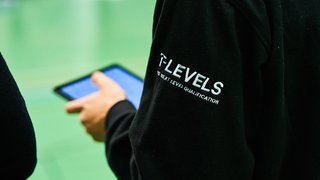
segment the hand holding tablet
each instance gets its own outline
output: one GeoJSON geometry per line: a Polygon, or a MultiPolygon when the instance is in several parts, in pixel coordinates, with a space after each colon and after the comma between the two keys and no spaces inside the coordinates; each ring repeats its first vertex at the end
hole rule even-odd
{"type": "MultiPolygon", "coordinates": [[[[137,108],[139,107],[141,97],[143,88],[143,80],[139,77],[128,70],[119,65],[112,65],[107,67],[99,70],[104,74],[110,78],[118,84],[125,92],[129,101],[137,108]]],[[[98,87],[91,81],[91,74],[90,74],[69,82],[55,87],[54,90],[57,93],[68,100],[75,100],[93,93],[98,91],[98,87]]]]}

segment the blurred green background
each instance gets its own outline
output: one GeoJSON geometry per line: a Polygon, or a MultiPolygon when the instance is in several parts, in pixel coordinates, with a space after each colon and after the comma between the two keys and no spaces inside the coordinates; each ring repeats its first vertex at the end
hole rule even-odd
{"type": "Polygon", "coordinates": [[[34,126],[36,133],[38,153],[38,164],[30,180],[112,180],[116,179],[106,163],[103,144],[95,143],[86,133],[78,121],[78,116],[65,114],[64,110],[65,100],[54,94],[52,90],[54,86],[113,63],[119,63],[143,77],[148,59],[151,42],[152,19],[155,0],[0,0],[0,50],[5,58],[15,78],[26,101],[34,126]]]}

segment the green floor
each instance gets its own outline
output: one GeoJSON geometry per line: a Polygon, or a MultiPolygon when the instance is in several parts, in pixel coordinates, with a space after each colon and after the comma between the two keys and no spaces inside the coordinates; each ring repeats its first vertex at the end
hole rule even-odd
{"type": "Polygon", "coordinates": [[[96,143],[85,133],[76,116],[67,115],[64,111],[65,101],[53,93],[52,89],[55,85],[87,73],[91,71],[116,62],[143,76],[145,71],[151,40],[152,17],[155,0],[14,0],[0,0],[0,50],[4,56],[25,98],[36,131],[38,154],[38,162],[35,172],[29,179],[34,180],[111,180],[115,179],[106,162],[104,152],[104,145],[96,143]]]}

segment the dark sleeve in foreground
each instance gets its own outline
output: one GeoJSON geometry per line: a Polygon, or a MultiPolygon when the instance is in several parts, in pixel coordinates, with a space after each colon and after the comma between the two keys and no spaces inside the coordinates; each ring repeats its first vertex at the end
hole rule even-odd
{"type": "Polygon", "coordinates": [[[33,172],[36,165],[37,160],[36,155],[36,145],[34,129],[31,121],[23,98],[14,79],[11,74],[3,58],[0,53],[0,111],[1,131],[0,129],[2,139],[0,160],[2,169],[1,167],[0,173],[2,177],[7,177],[7,179],[27,179],[33,172]]]}
{"type": "Polygon", "coordinates": [[[132,104],[128,101],[121,101],[112,107],[108,114],[106,122],[107,133],[106,138],[106,151],[109,165],[118,178],[119,179],[131,179],[130,170],[130,162],[132,154],[132,150],[131,145],[129,138],[129,128],[134,117],[136,112],[136,110],[132,104]]]}

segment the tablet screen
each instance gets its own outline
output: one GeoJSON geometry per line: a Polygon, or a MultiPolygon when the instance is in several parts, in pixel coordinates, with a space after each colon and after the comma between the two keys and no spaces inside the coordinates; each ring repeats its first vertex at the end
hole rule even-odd
{"type": "MultiPolygon", "coordinates": [[[[102,71],[106,76],[107,76],[119,84],[124,91],[125,91],[129,101],[137,108],[139,107],[141,95],[142,95],[143,85],[143,80],[121,67],[119,66],[113,66],[100,71],[102,71]]],[[[91,78],[90,76],[87,76],[80,79],[66,84],[59,87],[56,91],[60,91],[58,93],[66,97],[67,99],[72,100],[80,98],[88,95],[98,90],[98,87],[92,83],[91,78]]]]}

